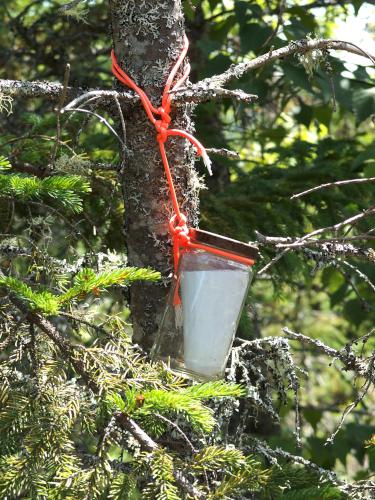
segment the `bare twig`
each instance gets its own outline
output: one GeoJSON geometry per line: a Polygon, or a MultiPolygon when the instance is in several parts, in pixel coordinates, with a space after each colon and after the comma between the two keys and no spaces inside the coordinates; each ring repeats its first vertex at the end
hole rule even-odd
{"type": "Polygon", "coordinates": [[[300,198],[304,196],[322,189],[338,187],[339,186],[354,184],[359,184],[370,183],[375,182],[375,177],[368,178],[358,178],[332,182],[319,185],[312,188],[296,194],[292,195],[290,199],[300,198]]]}
{"type": "Polygon", "coordinates": [[[141,444],[143,448],[150,452],[155,451],[159,448],[157,444],[143,431],[143,429],[138,426],[138,424],[131,419],[123,412],[119,412],[117,415],[117,421],[121,428],[128,430],[137,440],[141,444]]]}
{"type": "MultiPolygon", "coordinates": [[[[375,357],[375,353],[371,356],[369,361],[367,362],[357,357],[352,350],[352,345],[348,344],[341,350],[334,349],[328,346],[319,340],[313,339],[303,334],[294,332],[287,328],[283,328],[283,331],[287,337],[292,340],[296,340],[302,343],[313,345],[319,351],[333,359],[338,359],[343,365],[344,370],[350,370],[355,372],[358,376],[363,377],[365,381],[355,399],[345,409],[341,416],[340,422],[334,432],[327,439],[325,444],[332,444],[337,434],[342,427],[346,418],[359,403],[363,400],[372,384],[375,384],[375,373],[374,369],[375,357]]],[[[362,341],[365,342],[375,331],[373,329],[362,341]]]]}
{"type": "Polygon", "coordinates": [[[218,18],[219,17],[232,14],[235,12],[235,9],[229,9],[220,12],[209,17],[204,19],[204,21],[205,23],[210,22],[218,18]]]}
{"type": "Polygon", "coordinates": [[[63,107],[66,97],[70,74],[70,65],[71,64],[67,63],[64,75],[62,92],[61,92],[57,107],[56,109],[57,119],[56,141],[53,148],[51,156],[51,160],[52,164],[55,162],[56,156],[60,142],[61,134],[61,123],[60,112],[63,107]]]}
{"type": "Polygon", "coordinates": [[[123,113],[119,100],[117,96],[114,97],[114,98],[116,105],[120,118],[122,130],[123,139],[122,143],[123,153],[127,152],[126,151],[126,142],[127,138],[126,125],[123,113]]]}
{"type": "Polygon", "coordinates": [[[368,284],[371,289],[375,292],[375,286],[373,282],[369,279],[367,275],[366,275],[359,269],[348,262],[341,259],[338,261],[343,264],[345,266],[351,269],[364,281],[368,284]]]}
{"type": "Polygon", "coordinates": [[[283,16],[285,8],[285,0],[280,0],[279,4],[277,8],[277,22],[275,28],[263,44],[261,48],[267,47],[274,39],[277,35],[280,27],[283,23],[283,16]]]}
{"type": "Polygon", "coordinates": [[[210,100],[216,100],[226,98],[234,99],[234,100],[248,103],[252,103],[258,99],[257,95],[245,93],[245,92],[239,89],[232,90],[223,88],[219,85],[215,85],[207,84],[206,79],[196,84],[187,85],[175,91],[171,90],[170,93],[174,95],[174,102],[186,102],[201,103],[210,100]]]}
{"type": "Polygon", "coordinates": [[[77,107],[77,106],[82,104],[84,102],[89,100],[93,98],[100,98],[105,99],[109,98],[113,99],[115,97],[119,98],[122,96],[127,96],[127,99],[122,99],[132,103],[136,102],[137,98],[136,96],[131,94],[127,92],[124,93],[120,93],[116,91],[94,90],[89,90],[89,91],[82,93],[75,98],[65,106],[61,111],[64,112],[77,107]]]}
{"type": "MultiPolygon", "coordinates": [[[[26,98],[35,98],[42,97],[51,100],[58,100],[65,89],[61,83],[57,83],[45,81],[28,81],[12,80],[0,79],[0,92],[15,98],[17,97],[26,98]]],[[[66,92],[67,97],[72,98],[85,91],[79,88],[67,87],[66,92]]]]}
{"type": "Polygon", "coordinates": [[[65,109],[61,111],[79,112],[87,114],[94,116],[110,130],[113,135],[117,138],[123,147],[125,147],[125,145],[122,139],[121,138],[114,129],[105,118],[97,113],[94,112],[83,108],[63,108],[65,109]]]}
{"type": "MultiPolygon", "coordinates": [[[[336,430],[332,433],[330,437],[327,438],[325,445],[332,444],[336,436],[341,429],[347,416],[351,413],[353,409],[357,407],[359,403],[363,400],[367,393],[370,387],[373,382],[369,377],[363,385],[361,389],[355,400],[350,403],[345,409],[341,416],[340,422],[337,426],[336,430]]],[[[373,357],[371,361],[371,371],[373,371],[375,357],[373,357]]]]}
{"type": "Polygon", "coordinates": [[[279,448],[274,449],[268,446],[265,442],[253,437],[251,437],[252,446],[251,444],[249,451],[257,452],[269,459],[272,463],[277,464],[277,458],[281,458],[286,461],[301,465],[317,473],[320,477],[325,478],[332,482],[334,485],[345,484],[337,478],[336,474],[333,472],[323,468],[316,464],[300,456],[294,455],[279,448]]]}
{"type": "Polygon", "coordinates": [[[83,324],[96,331],[107,336],[110,336],[103,326],[97,325],[89,321],[82,318],[82,317],[78,316],[65,312],[60,312],[60,316],[66,317],[76,322],[83,324]]]}
{"type": "Polygon", "coordinates": [[[174,422],[162,415],[156,412],[155,415],[160,419],[167,423],[171,426],[182,436],[189,446],[193,453],[197,453],[198,450],[196,450],[191,442],[187,436],[179,426],[174,422]]]}
{"type": "MultiPolygon", "coordinates": [[[[256,95],[248,94],[241,90],[232,90],[220,88],[221,86],[209,85],[205,84],[197,84],[182,88],[174,93],[173,102],[177,105],[182,105],[187,102],[198,103],[210,100],[220,100],[224,98],[229,98],[246,102],[252,102],[257,99],[256,95]]],[[[0,79],[0,90],[3,94],[14,98],[18,97],[25,98],[36,98],[41,97],[53,101],[58,100],[64,89],[63,85],[59,83],[44,81],[27,81],[0,79]]],[[[66,92],[66,96],[73,100],[63,110],[67,110],[76,106],[89,98],[100,98],[102,104],[110,104],[113,97],[117,96],[121,103],[132,105],[139,102],[139,97],[134,93],[130,91],[122,91],[93,89],[85,90],[81,88],[67,87],[66,92]]]]}

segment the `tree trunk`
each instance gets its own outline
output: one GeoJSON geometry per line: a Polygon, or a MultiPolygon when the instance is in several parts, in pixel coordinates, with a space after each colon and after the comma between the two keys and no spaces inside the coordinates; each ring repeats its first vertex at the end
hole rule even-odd
{"type": "MultiPolygon", "coordinates": [[[[162,272],[163,282],[156,284],[138,283],[132,286],[130,294],[134,340],[148,350],[151,346],[162,316],[166,301],[172,269],[172,255],[168,230],[168,221],[172,213],[167,183],[160,157],[155,130],[140,104],[123,110],[126,127],[126,149],[122,153],[122,180],[125,211],[125,234],[129,265],[153,268],[162,272]]],[[[119,64],[147,94],[156,107],[160,105],[162,92],[168,75],[182,49],[184,30],[184,17],[180,0],[110,0],[114,48],[119,64]]],[[[193,168],[194,155],[186,140],[169,138],[166,144],[167,153],[175,181],[180,203],[190,225],[196,225],[198,212],[198,192],[196,178],[193,168]]],[[[172,127],[192,131],[191,115],[193,106],[186,105],[172,108],[172,127]]]]}

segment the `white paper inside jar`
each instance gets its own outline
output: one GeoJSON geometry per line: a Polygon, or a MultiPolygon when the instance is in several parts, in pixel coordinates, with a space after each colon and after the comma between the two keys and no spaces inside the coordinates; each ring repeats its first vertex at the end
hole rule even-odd
{"type": "Polygon", "coordinates": [[[184,364],[187,369],[208,377],[221,376],[224,369],[237,326],[245,295],[249,284],[250,274],[248,269],[244,266],[232,267],[226,268],[199,270],[184,269],[181,275],[181,293],[183,312],[184,334],[184,364]]]}

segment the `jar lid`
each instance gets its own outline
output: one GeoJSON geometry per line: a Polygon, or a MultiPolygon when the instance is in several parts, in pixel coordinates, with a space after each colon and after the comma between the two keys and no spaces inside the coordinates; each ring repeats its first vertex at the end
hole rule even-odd
{"type": "Polygon", "coordinates": [[[259,256],[259,250],[257,246],[252,244],[247,244],[224,236],[194,228],[189,228],[189,235],[193,241],[200,244],[214,247],[218,249],[227,251],[246,258],[257,260],[259,256]]]}

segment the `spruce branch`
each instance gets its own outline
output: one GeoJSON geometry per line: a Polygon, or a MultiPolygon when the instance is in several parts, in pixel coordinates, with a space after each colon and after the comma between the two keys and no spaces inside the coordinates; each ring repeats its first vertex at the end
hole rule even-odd
{"type": "Polygon", "coordinates": [[[139,280],[156,281],[160,279],[160,273],[149,269],[136,268],[131,267],[127,268],[111,270],[96,274],[94,270],[89,268],[85,268],[78,273],[74,280],[74,285],[58,298],[60,304],[70,303],[74,299],[78,297],[84,296],[89,293],[93,293],[97,295],[113,285],[127,285],[139,280]]]}
{"type": "MultiPolygon", "coordinates": [[[[136,95],[126,91],[120,92],[112,90],[105,90],[95,89],[87,91],[81,88],[68,86],[65,89],[63,84],[55,82],[41,81],[27,81],[0,79],[0,93],[11,98],[43,98],[52,101],[59,101],[62,94],[66,93],[66,98],[73,99],[80,97],[79,102],[81,102],[89,97],[98,96],[105,102],[111,102],[115,95],[123,103],[133,104],[139,100],[136,95]]],[[[74,101],[70,104],[76,104],[77,101],[74,101]]]]}
{"type": "MultiPolygon", "coordinates": [[[[95,395],[100,396],[102,390],[87,370],[83,362],[77,354],[77,349],[72,346],[67,338],[63,337],[53,324],[48,320],[38,313],[29,310],[27,306],[15,296],[10,293],[10,300],[25,316],[28,322],[34,324],[43,332],[47,335],[58,348],[63,358],[68,361],[76,372],[82,379],[85,384],[95,395]]],[[[116,421],[122,429],[126,430],[131,433],[134,437],[147,451],[154,452],[159,451],[160,447],[145,433],[141,427],[124,412],[116,412],[116,421]]],[[[183,472],[179,471],[174,471],[174,476],[177,483],[181,488],[194,498],[201,499],[206,497],[185,477],[183,472]]]]}
{"type": "Polygon", "coordinates": [[[97,296],[109,287],[116,285],[128,285],[135,281],[143,280],[156,281],[160,278],[160,273],[149,269],[135,268],[128,268],[111,270],[96,274],[94,270],[90,268],[83,268],[77,275],[74,280],[74,285],[68,289],[65,293],[58,295],[53,294],[48,291],[35,291],[29,286],[16,278],[0,275],[0,285],[6,288],[12,292],[21,300],[25,301],[29,306],[31,310],[42,312],[48,316],[60,314],[61,308],[78,298],[83,299],[89,294],[93,294],[97,296]]]}
{"type": "Polygon", "coordinates": [[[21,300],[25,301],[33,311],[42,311],[49,315],[54,315],[58,313],[59,309],[59,303],[57,297],[48,291],[36,292],[31,289],[28,285],[13,277],[1,276],[0,279],[0,286],[4,287],[10,291],[21,300]]]}
{"type": "MultiPolygon", "coordinates": [[[[67,87],[65,90],[63,84],[55,82],[41,81],[27,81],[0,79],[0,93],[5,97],[14,99],[17,98],[43,98],[50,101],[58,101],[62,93],[66,92],[66,97],[73,100],[61,110],[66,111],[74,108],[79,104],[85,102],[89,99],[94,98],[100,99],[100,103],[106,106],[111,105],[113,98],[118,98],[123,105],[133,105],[139,102],[139,97],[133,92],[125,90],[118,91],[112,90],[91,89],[87,91],[81,88],[73,87],[67,87]]],[[[182,105],[189,102],[197,104],[211,100],[220,100],[225,98],[229,98],[250,103],[257,100],[257,96],[252,94],[248,94],[240,90],[231,90],[205,84],[192,84],[173,92],[173,102],[177,105],[182,105]]]]}
{"type": "Polygon", "coordinates": [[[46,334],[59,349],[63,357],[71,364],[74,369],[81,377],[89,389],[91,389],[95,394],[99,394],[99,387],[97,384],[86,371],[83,363],[77,356],[77,351],[63,335],[58,331],[54,325],[40,314],[29,309],[29,307],[22,302],[17,296],[10,292],[9,297],[11,302],[22,312],[29,323],[33,324],[46,334]]]}
{"type": "Polygon", "coordinates": [[[18,174],[8,173],[0,174],[0,196],[14,197],[26,202],[34,198],[40,199],[51,198],[56,200],[65,208],[75,213],[82,212],[82,202],[81,195],[91,192],[90,184],[80,176],[71,175],[46,177],[41,179],[33,176],[25,176],[18,174]]]}

